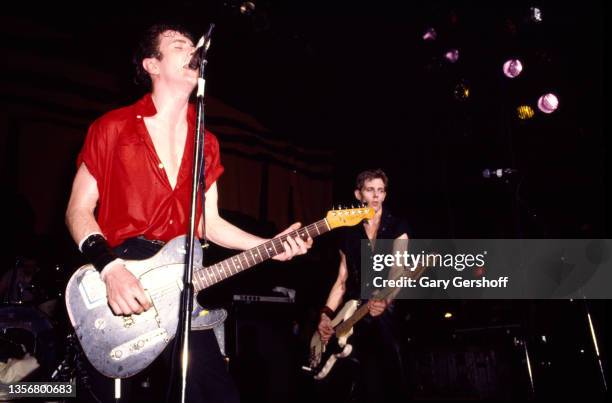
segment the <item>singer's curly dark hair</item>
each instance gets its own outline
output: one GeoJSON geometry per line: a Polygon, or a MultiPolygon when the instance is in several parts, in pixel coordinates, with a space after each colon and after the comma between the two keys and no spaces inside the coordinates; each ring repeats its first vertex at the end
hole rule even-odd
{"type": "Polygon", "coordinates": [[[160,39],[160,35],[167,31],[174,31],[179,33],[190,39],[193,43],[194,38],[191,33],[183,26],[179,24],[169,23],[159,23],[151,26],[144,32],[134,52],[132,59],[135,69],[135,83],[143,86],[150,92],[152,84],[149,74],[142,66],[142,61],[146,58],[156,57],[161,61],[162,55],[159,49],[160,39]]]}
{"type": "Polygon", "coordinates": [[[365,181],[372,180],[377,178],[382,180],[385,186],[385,190],[387,189],[389,180],[387,176],[383,170],[379,169],[373,169],[367,170],[359,173],[356,179],[355,189],[360,190],[364,187],[365,181]]]}

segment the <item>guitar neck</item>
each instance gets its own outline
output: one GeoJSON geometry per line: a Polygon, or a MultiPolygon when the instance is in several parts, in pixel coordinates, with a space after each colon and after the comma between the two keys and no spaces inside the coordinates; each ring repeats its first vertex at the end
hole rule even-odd
{"type": "Polygon", "coordinates": [[[314,238],[331,230],[325,218],[308,226],[300,228],[287,234],[277,237],[258,246],[226,259],[213,265],[197,269],[194,269],[193,281],[195,292],[200,291],[239,273],[275,256],[284,252],[283,245],[286,241],[288,237],[299,237],[305,241],[309,238],[314,238]]]}
{"type": "MultiPolygon", "coordinates": [[[[367,314],[369,310],[366,303],[364,304],[349,318],[338,325],[335,329],[335,335],[340,336],[346,333],[360,320],[367,314]]],[[[381,300],[385,299],[395,291],[396,287],[387,287],[370,298],[376,300],[381,300]]],[[[425,267],[419,264],[414,271],[403,271],[408,278],[417,279],[424,273],[425,267]]],[[[401,275],[396,277],[397,280],[401,275]]]]}
{"type": "MultiPolygon", "coordinates": [[[[353,313],[349,318],[338,325],[335,329],[335,335],[340,336],[347,332],[359,321],[366,315],[369,311],[367,304],[363,304],[358,310],[353,313]]],[[[386,298],[393,292],[394,288],[386,288],[371,298],[377,300],[381,300],[386,298]]]]}

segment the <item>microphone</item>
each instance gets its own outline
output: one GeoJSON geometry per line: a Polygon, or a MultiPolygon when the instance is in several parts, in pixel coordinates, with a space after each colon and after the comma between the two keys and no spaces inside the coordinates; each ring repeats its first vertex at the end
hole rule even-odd
{"type": "Polygon", "coordinates": [[[214,23],[211,23],[207,33],[202,36],[196,44],[196,48],[189,62],[185,67],[193,70],[197,70],[200,66],[201,62],[205,55],[210,45],[211,34],[214,27],[214,23]]]}
{"type": "Polygon", "coordinates": [[[517,173],[519,171],[516,169],[512,168],[488,169],[488,168],[483,170],[482,175],[485,178],[489,178],[493,176],[498,176],[496,177],[500,178],[505,175],[507,176],[508,175],[517,173]]]}

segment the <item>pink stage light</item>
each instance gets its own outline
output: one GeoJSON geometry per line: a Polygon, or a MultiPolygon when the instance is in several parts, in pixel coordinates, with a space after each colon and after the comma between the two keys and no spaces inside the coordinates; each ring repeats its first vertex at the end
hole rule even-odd
{"type": "Polygon", "coordinates": [[[539,109],[544,113],[549,114],[553,112],[558,108],[559,102],[557,96],[552,93],[547,93],[549,94],[542,95],[538,100],[537,104],[539,109]]]}
{"type": "Polygon", "coordinates": [[[434,28],[430,28],[426,30],[423,36],[423,40],[428,41],[432,41],[436,39],[437,37],[437,33],[434,28]]]}
{"type": "Polygon", "coordinates": [[[506,61],[503,66],[503,71],[506,76],[510,78],[514,78],[518,76],[522,71],[523,67],[521,61],[517,59],[513,59],[506,61]]]}
{"type": "Polygon", "coordinates": [[[445,53],[445,57],[449,62],[454,63],[458,60],[459,56],[459,51],[456,49],[452,49],[445,53]]]}

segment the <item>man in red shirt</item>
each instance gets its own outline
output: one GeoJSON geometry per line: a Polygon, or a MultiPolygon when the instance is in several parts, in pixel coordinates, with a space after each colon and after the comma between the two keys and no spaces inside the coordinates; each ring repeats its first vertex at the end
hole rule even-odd
{"type": "MultiPolygon", "coordinates": [[[[106,285],[109,304],[115,314],[124,315],[143,312],[151,307],[140,282],[125,266],[121,258],[142,259],[152,256],[165,242],[186,232],[189,219],[195,109],[188,99],[197,83],[197,71],[186,68],[195,49],[192,38],[183,28],[167,25],[155,25],[147,31],[134,57],[138,77],[151,86],[151,92],[132,105],[108,112],[91,125],[84,145],[78,158],[78,168],[66,214],[66,223],[73,238],[81,250],[101,273],[101,277],[106,285]]],[[[204,154],[205,158],[206,206],[202,215],[202,205],[198,203],[198,236],[206,235],[207,239],[223,247],[242,250],[253,248],[267,240],[245,232],[221,218],[217,206],[217,180],[224,170],[220,162],[218,141],[215,136],[207,132],[204,154]]],[[[227,373],[211,330],[194,333],[191,344],[193,357],[187,396],[189,401],[237,401],[237,392],[227,373]]],[[[304,253],[312,246],[312,239],[289,238],[284,253],[276,256],[275,260],[287,260],[304,253]]],[[[299,228],[297,223],[287,229],[283,234],[299,228]]],[[[106,394],[98,388],[93,393],[106,394]]]]}

